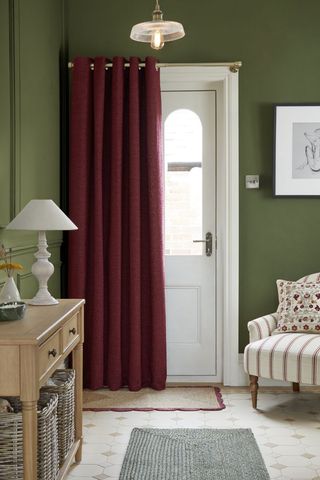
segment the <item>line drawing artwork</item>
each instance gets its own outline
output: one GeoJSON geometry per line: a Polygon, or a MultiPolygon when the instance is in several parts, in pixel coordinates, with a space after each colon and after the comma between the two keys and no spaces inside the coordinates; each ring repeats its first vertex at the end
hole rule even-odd
{"type": "Polygon", "coordinates": [[[292,168],[292,174],[293,178],[320,178],[320,124],[315,124],[297,123],[293,125],[293,145],[292,168]]]}
{"type": "Polygon", "coordinates": [[[311,169],[311,170],[316,171],[320,171],[320,129],[316,129],[312,134],[305,132],[304,134],[310,143],[310,147],[308,144],[305,148],[305,152],[307,163],[311,169]]]}

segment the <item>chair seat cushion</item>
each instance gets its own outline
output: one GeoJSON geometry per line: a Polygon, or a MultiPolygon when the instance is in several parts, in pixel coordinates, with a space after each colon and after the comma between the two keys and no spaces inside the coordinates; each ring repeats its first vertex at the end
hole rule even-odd
{"type": "Polygon", "coordinates": [[[253,375],[260,377],[293,382],[303,383],[313,385],[320,385],[320,335],[314,334],[286,333],[261,339],[251,343],[245,348],[244,357],[244,366],[247,373],[253,375]]]}

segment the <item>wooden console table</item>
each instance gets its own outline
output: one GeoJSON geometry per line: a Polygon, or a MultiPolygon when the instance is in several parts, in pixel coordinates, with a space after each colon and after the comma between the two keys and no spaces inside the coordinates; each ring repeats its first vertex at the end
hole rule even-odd
{"type": "Polygon", "coordinates": [[[10,322],[0,322],[0,396],[19,396],[22,403],[23,429],[23,440],[24,480],[37,480],[37,403],[40,387],[44,385],[47,380],[66,357],[72,352],[72,361],[75,372],[75,441],[59,473],[58,480],[64,479],[73,460],[81,461],[82,441],[82,374],[83,370],[82,359],[83,331],[83,317],[84,300],[62,299],[59,304],[47,306],[34,306],[28,305],[24,319],[10,322]]]}

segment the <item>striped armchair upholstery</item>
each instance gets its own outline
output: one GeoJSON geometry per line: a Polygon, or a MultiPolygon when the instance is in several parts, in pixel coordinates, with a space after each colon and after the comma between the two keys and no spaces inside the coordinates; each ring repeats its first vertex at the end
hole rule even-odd
{"type": "Polygon", "coordinates": [[[249,337],[250,343],[257,341],[270,336],[275,329],[277,325],[277,313],[273,313],[253,320],[248,323],[249,337]]]}
{"type": "MultiPolygon", "coordinates": [[[[257,404],[258,379],[259,377],[292,382],[294,391],[299,391],[299,384],[303,383],[311,385],[320,385],[320,334],[288,333],[273,335],[271,334],[277,325],[277,313],[273,313],[253,320],[248,323],[250,343],[246,346],[244,354],[244,367],[250,378],[250,387],[253,407],[256,408],[257,404]]],[[[302,278],[298,281],[319,281],[320,277],[319,272],[302,278]]]]}

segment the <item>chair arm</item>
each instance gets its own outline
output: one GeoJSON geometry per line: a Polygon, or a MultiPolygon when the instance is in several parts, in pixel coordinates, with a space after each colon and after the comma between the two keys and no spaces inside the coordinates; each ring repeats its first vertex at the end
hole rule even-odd
{"type": "Polygon", "coordinates": [[[270,336],[277,326],[278,317],[278,313],[273,313],[253,320],[248,323],[249,337],[250,343],[270,336]]]}

